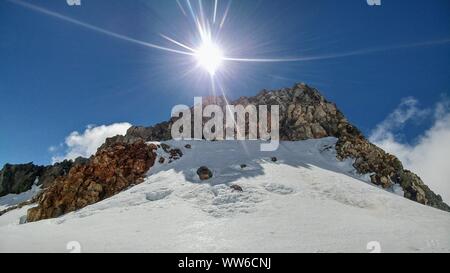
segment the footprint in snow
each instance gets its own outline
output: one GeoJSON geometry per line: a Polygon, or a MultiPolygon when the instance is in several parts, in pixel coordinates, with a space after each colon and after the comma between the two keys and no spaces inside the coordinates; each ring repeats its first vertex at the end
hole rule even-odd
{"type": "Polygon", "coordinates": [[[295,191],[291,188],[281,184],[271,183],[264,185],[264,187],[265,189],[270,192],[282,195],[286,195],[291,194],[295,191]]]}
{"type": "Polygon", "coordinates": [[[156,201],[161,200],[169,196],[172,192],[171,190],[166,189],[163,189],[155,191],[147,193],[146,194],[146,199],[149,201],[156,201]]]}

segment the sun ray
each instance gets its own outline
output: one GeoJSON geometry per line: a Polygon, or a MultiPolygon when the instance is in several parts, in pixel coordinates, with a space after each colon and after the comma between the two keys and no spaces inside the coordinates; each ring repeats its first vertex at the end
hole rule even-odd
{"type": "Polygon", "coordinates": [[[169,41],[179,46],[191,51],[192,52],[194,52],[197,51],[192,48],[186,45],[171,38],[163,34],[160,34],[160,36],[169,41]]]}
{"type": "Polygon", "coordinates": [[[192,7],[190,0],[186,0],[188,5],[189,10],[194,21],[196,21],[196,16],[192,7]]]}
{"type": "Polygon", "coordinates": [[[309,56],[289,58],[246,58],[224,57],[223,59],[224,61],[245,62],[257,62],[261,63],[280,62],[294,62],[307,61],[324,60],[355,56],[364,55],[395,50],[410,48],[425,47],[427,46],[442,45],[450,43],[450,39],[445,39],[441,40],[438,40],[422,42],[407,44],[390,46],[361,49],[353,51],[340,53],[320,55],[314,56],[309,56]]]}
{"type": "Polygon", "coordinates": [[[193,53],[169,48],[151,43],[143,41],[120,34],[98,27],[72,18],[31,4],[16,0],[6,0],[10,2],[21,6],[37,12],[74,24],[96,32],[104,34],[118,39],[136,44],[147,47],[161,50],[174,53],[185,55],[193,56],[193,53]]]}
{"type": "Polygon", "coordinates": [[[179,1],[180,0],[176,0],[178,6],[182,13],[186,16],[187,16],[187,14],[183,7],[179,1]]]}
{"type": "Polygon", "coordinates": [[[232,0],[228,0],[230,1],[228,3],[222,19],[220,24],[220,28],[223,28],[224,25],[228,15],[230,7],[231,7],[232,0]]]}
{"type": "MultiPolygon", "coordinates": [[[[216,81],[217,84],[224,100],[225,100],[225,105],[231,105],[231,104],[227,97],[227,93],[225,89],[221,84],[220,82],[216,81]]],[[[226,107],[226,112],[232,116],[233,116],[233,119],[232,119],[234,127],[235,128],[237,129],[238,125],[236,119],[234,118],[234,114],[235,113],[231,112],[230,108],[226,107]]],[[[242,148],[246,154],[249,154],[249,151],[246,143],[248,142],[244,141],[239,141],[240,145],[241,143],[242,148]]],[[[226,132],[224,132],[225,136],[226,138],[226,132]]]]}
{"type": "MultiPolygon", "coordinates": [[[[180,0],[176,1],[182,13],[187,16],[187,10],[191,14],[197,37],[191,37],[196,39],[193,45],[188,45],[178,41],[164,34],[160,34],[161,37],[184,50],[164,46],[139,40],[128,36],[107,30],[81,21],[20,0],[6,0],[9,2],[31,10],[66,22],[121,40],[150,48],[187,56],[192,57],[197,60],[197,67],[201,67],[210,73],[211,77],[221,76],[216,74],[222,64],[226,62],[259,63],[298,62],[315,61],[365,55],[394,50],[432,46],[450,44],[450,39],[437,40],[406,44],[360,49],[346,52],[294,57],[285,57],[269,58],[265,57],[257,58],[253,58],[246,56],[228,56],[221,48],[219,43],[221,31],[229,15],[232,0],[229,0],[221,18],[219,27],[215,24],[221,16],[218,12],[218,0],[214,0],[212,10],[213,14],[206,16],[203,7],[202,1],[198,0],[197,10],[194,9],[190,0],[186,0],[186,5],[183,6],[180,0]]],[[[224,76],[227,72],[225,67],[222,72],[224,76]]]]}
{"type": "Polygon", "coordinates": [[[204,24],[205,24],[205,18],[203,9],[202,0],[198,0],[199,11],[201,23],[204,24]]]}
{"type": "Polygon", "coordinates": [[[213,18],[213,22],[215,25],[217,12],[218,4],[218,0],[215,0],[214,3],[214,7],[213,18]]]}

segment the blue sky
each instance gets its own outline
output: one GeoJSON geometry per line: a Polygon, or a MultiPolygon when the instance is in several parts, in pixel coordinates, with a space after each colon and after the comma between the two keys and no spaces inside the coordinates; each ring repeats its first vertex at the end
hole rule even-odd
{"type": "MultiPolygon", "coordinates": [[[[290,87],[296,82],[305,82],[317,88],[329,99],[335,102],[345,115],[367,135],[395,109],[405,97],[415,97],[422,108],[431,109],[449,93],[450,75],[450,0],[383,0],[380,7],[368,6],[365,0],[315,0],[235,1],[231,4],[228,16],[221,34],[221,42],[230,53],[243,57],[267,58],[335,55],[363,50],[368,53],[307,61],[274,63],[224,63],[223,84],[229,97],[251,96],[263,89],[290,87]]],[[[112,37],[72,23],[52,17],[9,1],[1,0],[0,5],[0,145],[0,164],[34,162],[40,164],[50,164],[52,155],[48,147],[58,145],[73,131],[83,132],[87,126],[127,122],[138,125],[149,125],[168,119],[172,107],[177,104],[193,104],[193,96],[210,95],[211,89],[204,71],[192,70],[192,58],[142,46],[112,37]]],[[[103,29],[142,41],[170,46],[159,34],[163,33],[187,43],[196,43],[192,38],[192,28],[175,1],[160,0],[156,1],[82,0],[82,6],[68,6],[65,0],[36,0],[26,2],[103,29]]],[[[432,126],[432,120],[426,118],[401,129],[403,141],[412,142],[425,130],[432,126]]],[[[219,1],[219,14],[223,13],[228,1],[219,1]]],[[[207,8],[213,1],[203,1],[207,8]]]]}

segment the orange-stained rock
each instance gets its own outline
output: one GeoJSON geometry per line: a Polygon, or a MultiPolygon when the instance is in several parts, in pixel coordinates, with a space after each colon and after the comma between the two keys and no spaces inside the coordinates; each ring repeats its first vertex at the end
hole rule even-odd
{"type": "Polygon", "coordinates": [[[73,167],[67,176],[59,177],[54,184],[42,193],[38,198],[38,206],[28,210],[27,221],[30,222],[57,217],[66,213],[74,211],[95,203],[112,196],[126,189],[130,186],[142,182],[145,174],[154,164],[156,156],[154,152],[157,146],[145,144],[143,141],[138,141],[131,144],[121,143],[114,143],[109,146],[103,147],[92,157],[87,164],[73,167]]]}

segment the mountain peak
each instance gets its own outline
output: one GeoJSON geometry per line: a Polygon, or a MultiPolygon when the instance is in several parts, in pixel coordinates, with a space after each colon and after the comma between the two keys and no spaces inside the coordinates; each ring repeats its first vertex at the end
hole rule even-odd
{"type": "MultiPolygon", "coordinates": [[[[440,209],[450,211],[450,207],[444,203],[441,197],[433,192],[418,176],[405,169],[399,159],[371,143],[367,139],[355,125],[351,124],[335,104],[327,100],[318,90],[303,83],[297,83],[291,88],[284,88],[276,90],[263,90],[253,97],[242,97],[229,103],[233,105],[280,105],[280,141],[297,141],[330,137],[335,137],[339,140],[336,145],[337,157],[342,160],[350,158],[354,161],[354,166],[359,173],[370,175],[372,183],[387,189],[391,188],[395,185],[400,185],[405,193],[405,197],[414,201],[440,209]]],[[[138,139],[142,139],[146,141],[163,141],[171,139],[170,127],[176,119],[171,120],[149,127],[134,126],[130,128],[125,136],[118,136],[108,139],[103,147],[117,141],[132,142],[138,139]]],[[[205,100],[204,106],[216,102],[220,107],[225,107],[227,100],[222,97],[210,97],[205,100]]]]}
{"type": "MultiPolygon", "coordinates": [[[[441,197],[433,192],[417,175],[405,169],[399,159],[393,155],[387,153],[380,148],[368,141],[358,128],[350,123],[336,105],[325,98],[318,90],[300,82],[291,88],[285,88],[277,90],[264,90],[252,97],[242,97],[229,103],[232,105],[279,106],[279,136],[281,141],[287,141],[291,142],[332,137],[337,139],[334,149],[338,160],[352,160],[355,171],[360,175],[370,176],[370,183],[391,191],[396,187],[400,187],[403,191],[405,197],[416,202],[450,212],[450,207],[444,203],[441,197]]],[[[99,156],[106,154],[113,156],[110,151],[116,151],[118,147],[127,147],[136,143],[171,140],[171,127],[178,118],[173,118],[169,120],[150,127],[132,126],[125,135],[108,138],[102,146],[98,149],[97,154],[81,164],[68,162],[47,167],[37,167],[26,165],[27,170],[18,167],[16,173],[3,170],[0,174],[1,185],[8,184],[2,188],[8,189],[8,185],[14,185],[24,191],[31,187],[35,178],[44,174],[47,178],[44,187],[48,187],[55,181],[75,179],[70,177],[69,171],[80,170],[82,176],[91,176],[82,173],[86,170],[90,170],[89,164],[93,165],[99,156]],[[33,169],[32,175],[21,182],[13,179],[17,173],[25,172],[29,175],[28,168],[33,169]]],[[[225,97],[221,96],[202,98],[203,107],[213,104],[218,105],[225,111],[228,101],[225,97]]],[[[49,205],[45,198],[41,205],[49,205]]],[[[126,155],[133,161],[133,154],[126,155]]],[[[134,181],[128,181],[125,185],[130,185],[134,181]]],[[[73,205],[74,209],[83,207],[73,205]]],[[[207,123],[207,119],[203,118],[203,123],[207,123]]],[[[119,162],[117,168],[121,168],[119,162]]],[[[48,215],[53,215],[54,211],[48,215]]]]}

